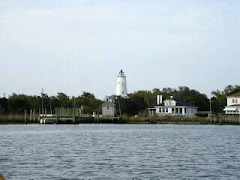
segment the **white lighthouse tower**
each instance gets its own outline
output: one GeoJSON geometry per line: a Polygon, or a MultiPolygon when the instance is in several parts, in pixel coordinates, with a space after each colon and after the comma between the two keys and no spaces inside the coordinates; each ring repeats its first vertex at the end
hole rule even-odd
{"type": "Polygon", "coordinates": [[[117,78],[116,94],[116,96],[127,97],[127,88],[126,77],[123,71],[121,70],[118,75],[117,78]]]}

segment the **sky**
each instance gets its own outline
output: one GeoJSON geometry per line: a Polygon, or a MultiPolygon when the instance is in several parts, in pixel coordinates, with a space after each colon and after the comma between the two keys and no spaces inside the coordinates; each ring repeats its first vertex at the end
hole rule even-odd
{"type": "Polygon", "coordinates": [[[122,68],[127,77],[128,92],[132,93],[139,90],[149,90],[166,87],[177,88],[181,86],[186,86],[206,94],[209,98],[213,90],[222,90],[228,85],[240,84],[239,74],[240,60],[240,0],[234,0],[147,0],[43,0],[39,1],[25,0],[0,0],[0,98],[5,92],[8,97],[12,93],[32,95],[40,95],[43,88],[48,95],[55,95],[59,92],[63,92],[71,96],[80,96],[84,90],[95,94],[97,98],[103,99],[107,95],[115,94],[117,74],[122,68]]]}

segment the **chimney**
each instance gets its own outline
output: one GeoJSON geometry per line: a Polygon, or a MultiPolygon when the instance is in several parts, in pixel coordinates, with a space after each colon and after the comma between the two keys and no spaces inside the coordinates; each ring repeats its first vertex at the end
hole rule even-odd
{"type": "Polygon", "coordinates": [[[157,95],[157,105],[161,104],[160,103],[160,95],[157,95]]]}
{"type": "Polygon", "coordinates": [[[162,95],[157,95],[157,105],[163,104],[162,103],[162,95]]]}

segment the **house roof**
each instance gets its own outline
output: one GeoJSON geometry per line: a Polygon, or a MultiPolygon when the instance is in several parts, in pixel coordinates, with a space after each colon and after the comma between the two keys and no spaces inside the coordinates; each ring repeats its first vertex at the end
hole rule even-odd
{"type": "Polygon", "coordinates": [[[228,97],[240,97],[240,92],[236,93],[235,93],[231,95],[227,96],[228,97]]]}
{"type": "Polygon", "coordinates": [[[195,106],[191,103],[183,99],[174,99],[177,103],[178,106],[190,106],[194,107],[195,106]]]}
{"type": "Polygon", "coordinates": [[[102,105],[103,106],[109,106],[114,107],[116,105],[112,102],[108,101],[104,101],[102,105]]]}
{"type": "MultiPolygon", "coordinates": [[[[174,98],[172,99],[166,99],[165,101],[169,100],[173,100],[176,101],[176,105],[179,106],[184,106],[195,107],[193,104],[183,99],[178,98],[174,98]]],[[[157,105],[160,106],[164,106],[164,104],[159,104],[161,105],[157,105]]]]}

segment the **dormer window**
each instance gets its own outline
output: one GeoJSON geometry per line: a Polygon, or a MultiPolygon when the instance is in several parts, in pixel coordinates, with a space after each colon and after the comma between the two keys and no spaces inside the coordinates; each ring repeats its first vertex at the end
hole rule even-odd
{"type": "Polygon", "coordinates": [[[238,103],[238,100],[236,99],[232,99],[232,103],[238,103]]]}

